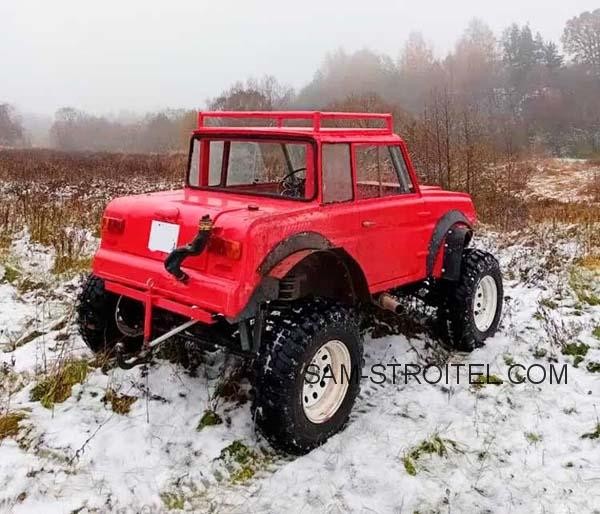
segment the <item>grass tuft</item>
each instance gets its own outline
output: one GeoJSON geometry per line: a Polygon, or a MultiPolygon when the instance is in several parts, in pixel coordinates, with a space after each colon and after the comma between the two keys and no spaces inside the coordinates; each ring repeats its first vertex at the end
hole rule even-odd
{"type": "Polygon", "coordinates": [[[18,433],[20,428],[19,424],[22,420],[26,418],[25,414],[21,412],[11,412],[13,413],[8,413],[0,417],[0,441],[6,438],[16,436],[18,433]]]}
{"type": "Polygon", "coordinates": [[[71,396],[72,389],[73,385],[83,382],[87,376],[89,368],[87,361],[83,360],[71,360],[63,363],[52,373],[48,375],[36,384],[32,390],[30,395],[31,401],[38,401],[46,408],[51,408],[57,403],[62,403],[71,396]]]}
{"type": "Polygon", "coordinates": [[[168,510],[183,510],[185,505],[185,499],[184,495],[178,492],[163,492],[159,494],[164,507],[168,510]]]}
{"type": "Polygon", "coordinates": [[[600,362],[592,361],[588,363],[586,367],[587,371],[593,373],[600,373],[600,362]]]}
{"type": "Polygon", "coordinates": [[[103,404],[110,403],[112,411],[116,413],[121,415],[125,415],[129,413],[132,405],[137,399],[137,397],[129,396],[124,394],[120,394],[109,388],[102,399],[103,404]]]}
{"type": "Polygon", "coordinates": [[[472,384],[475,389],[480,389],[486,385],[490,384],[491,385],[500,385],[504,383],[502,379],[496,375],[492,374],[488,376],[486,375],[482,375],[475,379],[472,384]]]}
{"type": "Polygon", "coordinates": [[[417,473],[416,466],[413,460],[408,456],[404,456],[403,461],[404,467],[408,475],[415,476],[417,473]]]}
{"type": "Polygon", "coordinates": [[[533,432],[527,432],[524,434],[527,441],[531,444],[536,444],[542,441],[542,439],[543,439],[541,435],[533,432]]]}
{"type": "Polygon", "coordinates": [[[9,283],[14,284],[21,276],[21,272],[16,268],[10,265],[5,265],[3,280],[9,283]]]}
{"type": "Polygon", "coordinates": [[[504,354],[503,357],[504,363],[508,366],[510,366],[514,364],[515,362],[513,357],[509,354],[504,354]]]}
{"type": "Polygon", "coordinates": [[[577,265],[590,270],[600,270],[600,254],[589,254],[577,260],[576,263],[577,265]]]}
{"type": "Polygon", "coordinates": [[[586,433],[581,436],[582,439],[590,439],[594,440],[596,439],[600,439],[600,423],[598,423],[595,428],[592,432],[586,433]]]}
{"type": "Polygon", "coordinates": [[[218,459],[222,462],[229,473],[230,482],[234,484],[244,483],[251,479],[261,467],[264,467],[269,461],[268,456],[260,455],[239,440],[235,440],[228,446],[223,449],[218,459]]]}
{"type": "Polygon", "coordinates": [[[234,461],[241,465],[247,463],[252,460],[256,458],[256,454],[241,441],[239,440],[234,440],[230,445],[226,447],[222,450],[219,458],[224,459],[229,459],[234,461]]]}
{"type": "Polygon", "coordinates": [[[210,426],[218,425],[223,423],[222,419],[217,413],[212,410],[208,409],[204,413],[197,426],[196,431],[200,431],[204,428],[210,426]]]}
{"type": "Polygon", "coordinates": [[[449,447],[456,449],[456,443],[448,439],[441,438],[438,434],[434,434],[428,439],[426,439],[410,450],[403,458],[404,468],[409,475],[414,476],[417,474],[417,463],[424,455],[438,455],[439,457],[443,457],[447,456],[449,447]]]}
{"type": "Polygon", "coordinates": [[[554,310],[558,308],[558,304],[556,302],[549,298],[544,298],[539,301],[539,304],[549,309],[554,310]]]}
{"type": "Polygon", "coordinates": [[[590,347],[584,343],[568,343],[563,347],[562,352],[565,355],[584,357],[587,353],[590,347]]]}
{"type": "Polygon", "coordinates": [[[80,258],[76,258],[66,255],[56,257],[52,270],[53,273],[57,275],[73,275],[80,273],[88,272],[91,266],[92,257],[80,258]]]}
{"type": "Polygon", "coordinates": [[[600,296],[589,286],[597,282],[598,270],[580,267],[574,267],[570,270],[569,277],[569,284],[575,293],[579,301],[592,306],[596,306],[600,305],[600,296]]]}

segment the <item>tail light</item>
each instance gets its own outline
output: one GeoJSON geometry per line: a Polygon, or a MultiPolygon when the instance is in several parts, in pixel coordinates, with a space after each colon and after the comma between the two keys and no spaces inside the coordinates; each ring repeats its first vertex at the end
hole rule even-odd
{"type": "Polygon", "coordinates": [[[102,220],[102,232],[107,232],[111,234],[118,235],[122,234],[124,232],[125,224],[125,220],[121,218],[106,216],[104,216],[102,220]]]}
{"type": "Polygon", "coordinates": [[[213,234],[209,241],[208,250],[219,255],[226,257],[232,260],[238,260],[241,258],[242,248],[241,242],[226,239],[213,234]]]}

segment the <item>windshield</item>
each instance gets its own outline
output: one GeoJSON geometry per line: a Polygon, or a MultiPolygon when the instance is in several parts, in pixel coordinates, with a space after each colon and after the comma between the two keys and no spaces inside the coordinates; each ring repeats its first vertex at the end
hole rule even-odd
{"type": "Polygon", "coordinates": [[[215,139],[195,138],[192,144],[188,182],[191,187],[212,188],[246,194],[257,194],[298,199],[311,199],[314,192],[313,180],[307,180],[307,167],[313,169],[309,162],[309,155],[313,153],[311,145],[305,142],[289,141],[215,139]]]}

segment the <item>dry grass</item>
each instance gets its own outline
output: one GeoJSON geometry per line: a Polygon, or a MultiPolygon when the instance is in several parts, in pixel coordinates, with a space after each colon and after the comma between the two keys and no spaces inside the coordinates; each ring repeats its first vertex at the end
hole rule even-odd
{"type": "Polygon", "coordinates": [[[577,260],[576,264],[582,267],[592,270],[600,270],[600,254],[591,254],[583,257],[577,260]]]}
{"type": "Polygon", "coordinates": [[[55,189],[67,184],[78,182],[90,184],[92,180],[103,179],[118,182],[122,182],[134,177],[154,177],[163,180],[181,181],[187,158],[185,154],[130,154],[98,152],[65,152],[41,149],[27,149],[23,150],[0,150],[0,180],[49,184],[55,189]]]}
{"type": "Polygon", "coordinates": [[[89,365],[87,361],[83,360],[66,360],[58,363],[54,370],[42,378],[33,388],[30,395],[32,401],[39,401],[41,405],[49,409],[53,408],[56,403],[62,403],[71,396],[72,388],[76,383],[81,383],[86,379],[89,369],[89,365]]]}
{"type": "Polygon", "coordinates": [[[110,404],[112,411],[120,415],[124,415],[129,413],[132,405],[134,404],[137,399],[137,397],[121,394],[109,388],[106,392],[102,400],[106,404],[110,404]]]}
{"type": "Polygon", "coordinates": [[[12,240],[26,227],[31,241],[53,248],[56,256],[53,271],[58,274],[83,270],[89,266],[89,256],[85,251],[88,234],[98,236],[101,217],[107,202],[114,197],[179,187],[183,181],[186,165],[186,156],[181,154],[159,155],[92,153],[68,153],[56,151],[35,150],[0,150],[0,193],[5,201],[0,204],[0,248],[8,248],[12,240]]]}
{"type": "Polygon", "coordinates": [[[0,441],[6,438],[16,436],[18,433],[20,428],[19,423],[27,416],[21,412],[13,412],[0,416],[0,441]]]}

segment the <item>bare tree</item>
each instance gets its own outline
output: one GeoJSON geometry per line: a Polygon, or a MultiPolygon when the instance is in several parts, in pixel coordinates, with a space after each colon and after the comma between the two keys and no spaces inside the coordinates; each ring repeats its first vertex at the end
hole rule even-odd
{"type": "Polygon", "coordinates": [[[433,51],[431,45],[427,43],[421,32],[411,32],[408,37],[399,58],[399,63],[401,72],[412,73],[423,73],[428,71],[433,66],[434,60],[433,51]]]}
{"type": "Polygon", "coordinates": [[[240,111],[263,110],[272,110],[286,108],[293,100],[294,96],[294,92],[292,88],[282,85],[272,76],[267,75],[260,79],[249,79],[245,82],[238,82],[222,93],[218,97],[211,99],[208,103],[211,110],[236,110],[240,111]]]}

